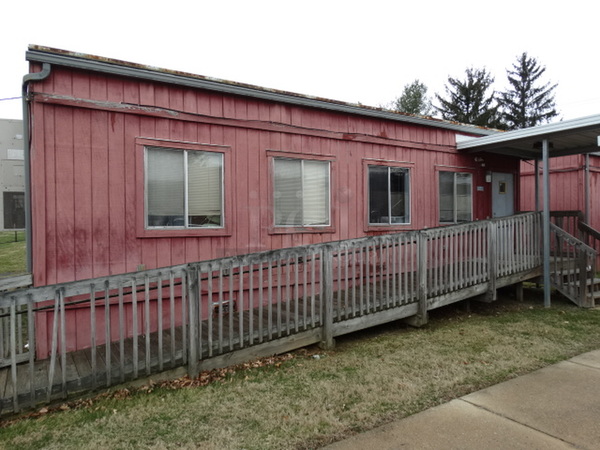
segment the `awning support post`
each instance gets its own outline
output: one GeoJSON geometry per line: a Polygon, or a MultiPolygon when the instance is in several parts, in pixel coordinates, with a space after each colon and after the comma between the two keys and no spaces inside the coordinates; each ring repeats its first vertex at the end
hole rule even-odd
{"type": "Polygon", "coordinates": [[[535,158],[535,174],[534,178],[535,184],[535,212],[540,211],[539,198],[539,159],[535,158]]]}
{"type": "Polygon", "coordinates": [[[542,232],[543,240],[543,263],[544,307],[551,307],[551,300],[550,296],[551,292],[550,275],[550,197],[549,180],[550,176],[549,169],[549,144],[547,139],[544,139],[542,144],[543,162],[543,228],[542,232]]]}

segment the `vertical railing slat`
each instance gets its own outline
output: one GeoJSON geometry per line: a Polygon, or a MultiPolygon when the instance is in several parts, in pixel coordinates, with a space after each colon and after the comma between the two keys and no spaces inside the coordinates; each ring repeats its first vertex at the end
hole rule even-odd
{"type": "Polygon", "coordinates": [[[385,269],[385,303],[386,309],[390,307],[390,273],[389,248],[389,239],[384,239],[385,253],[385,261],[384,265],[385,269]]]}
{"type": "Polygon", "coordinates": [[[67,398],[67,358],[66,345],[67,347],[66,338],[66,326],[65,295],[63,287],[62,294],[59,298],[60,302],[60,335],[61,371],[61,390],[63,398],[67,398]]]}
{"type": "MultiPolygon", "coordinates": [[[[159,272],[157,276],[157,322],[156,324],[157,328],[157,332],[158,344],[157,342],[158,370],[163,372],[164,364],[163,341],[163,310],[162,312],[163,302],[162,294],[163,288],[163,282],[162,273],[159,272]]],[[[149,356],[146,360],[150,360],[149,356]]]]}
{"type": "Polygon", "coordinates": [[[109,283],[107,279],[104,284],[104,295],[105,339],[105,361],[106,383],[106,387],[109,387],[111,385],[112,375],[111,371],[112,367],[111,360],[111,327],[110,306],[109,287],[109,283]]]}
{"type": "Polygon", "coordinates": [[[13,393],[13,409],[16,413],[19,411],[17,373],[17,341],[16,337],[17,331],[16,320],[16,299],[13,297],[10,307],[10,343],[11,365],[11,374],[13,393]]]}
{"type": "Polygon", "coordinates": [[[97,385],[97,359],[96,326],[96,310],[95,287],[94,283],[90,283],[90,340],[92,380],[92,389],[96,389],[97,385]]]}
{"type": "Polygon", "coordinates": [[[36,340],[34,324],[34,316],[33,312],[34,306],[34,301],[32,295],[28,293],[27,298],[27,306],[28,328],[29,359],[28,363],[29,367],[30,405],[35,405],[36,401],[35,370],[35,358],[36,340]]]}
{"type": "MultiPolygon", "coordinates": [[[[189,329],[188,325],[189,321],[188,312],[188,300],[190,294],[188,280],[188,270],[181,270],[181,312],[182,328],[181,326],[182,353],[183,365],[187,364],[188,360],[188,346],[189,338],[188,333],[189,329]]],[[[196,268],[198,290],[197,295],[199,301],[201,300],[200,277],[196,268]]],[[[198,355],[199,360],[203,355],[198,355]]],[[[210,310],[209,315],[210,317],[210,310]]]]}
{"type": "Polygon", "coordinates": [[[197,346],[198,338],[198,326],[197,319],[198,317],[197,310],[200,306],[200,300],[201,296],[200,291],[200,274],[198,268],[193,265],[189,270],[187,279],[188,293],[189,328],[189,343],[188,347],[189,351],[188,362],[188,372],[191,378],[196,378],[198,375],[198,362],[201,355],[199,355],[197,346]]]}
{"type": "Polygon", "coordinates": [[[276,319],[277,333],[277,337],[282,337],[282,279],[283,281],[282,272],[282,263],[281,258],[277,258],[277,265],[276,278],[277,282],[276,297],[276,319]]]}
{"type": "Polygon", "coordinates": [[[323,333],[322,344],[328,350],[334,346],[333,333],[332,326],[333,328],[333,277],[333,251],[329,246],[325,246],[322,251],[321,256],[321,284],[323,304],[322,309],[323,333]]]}
{"type": "Polygon", "coordinates": [[[21,309],[16,311],[17,317],[16,323],[17,327],[16,340],[16,346],[17,354],[20,354],[19,355],[23,353],[23,314],[22,307],[21,309]]]}
{"type": "MultiPolygon", "coordinates": [[[[169,324],[171,341],[170,342],[170,350],[171,368],[174,368],[176,364],[176,333],[175,326],[176,322],[175,320],[176,316],[175,311],[175,275],[173,271],[170,271],[169,276],[169,317],[170,319],[169,324]]],[[[183,309],[184,293],[184,281],[182,277],[181,284],[182,297],[181,299],[182,305],[183,309]]],[[[182,336],[182,340],[185,341],[185,336],[182,336]]],[[[199,352],[200,356],[202,353],[200,350],[199,352]]],[[[182,325],[183,327],[183,320],[182,325]]]]}
{"type": "Polygon", "coordinates": [[[336,282],[334,279],[332,282],[333,284],[332,289],[333,295],[337,297],[337,299],[333,298],[333,313],[335,318],[336,316],[338,320],[342,320],[344,313],[345,313],[343,299],[342,284],[341,249],[338,249],[334,257],[333,253],[331,254],[332,262],[334,270],[335,270],[336,265],[334,261],[337,261],[337,273],[334,277],[337,281],[337,290],[336,287],[336,282]]]}
{"type": "Polygon", "coordinates": [[[377,262],[377,253],[375,247],[377,243],[373,243],[369,248],[369,275],[370,273],[369,282],[369,290],[370,294],[369,298],[370,302],[370,311],[375,312],[377,307],[376,303],[377,295],[377,270],[376,266],[377,262]]]}
{"type": "Polygon", "coordinates": [[[372,304],[370,296],[371,286],[371,267],[370,246],[367,244],[365,247],[365,280],[366,278],[365,286],[366,314],[371,313],[371,306],[372,304]]]}
{"type": "MultiPolygon", "coordinates": [[[[203,359],[203,313],[202,290],[202,278],[200,268],[195,266],[194,270],[195,274],[195,280],[193,293],[194,311],[190,310],[190,317],[190,321],[193,321],[196,325],[195,338],[197,345],[195,352],[195,358],[197,362],[203,359]],[[195,315],[191,318],[191,314],[195,315]]],[[[198,370],[195,367],[194,370],[198,370]]]]}
{"type": "Polygon", "coordinates": [[[254,290],[254,262],[250,259],[248,266],[248,274],[249,272],[248,281],[248,293],[248,321],[248,345],[251,346],[254,344],[254,335],[255,329],[254,324],[255,320],[254,309],[255,311],[254,290]]]}
{"type": "Polygon", "coordinates": [[[360,310],[359,316],[362,316],[366,314],[365,307],[365,273],[364,266],[365,262],[364,255],[364,246],[360,245],[358,248],[359,260],[359,312],[360,310]]]}
{"type": "MultiPolygon", "coordinates": [[[[207,316],[207,333],[208,357],[213,357],[214,339],[214,323],[213,319],[214,315],[213,290],[212,266],[209,265],[206,277],[207,279],[207,305],[208,309],[207,316]]],[[[198,279],[199,286],[200,286],[201,278],[200,275],[198,279]]],[[[202,290],[200,288],[200,299],[202,290]]]]}
{"type": "Polygon", "coordinates": [[[229,326],[228,327],[229,331],[228,336],[229,348],[228,346],[229,351],[233,351],[234,347],[234,323],[235,309],[234,280],[234,264],[229,264],[228,278],[229,296],[228,321],[229,326]]]}
{"type": "Polygon", "coordinates": [[[124,382],[125,376],[125,341],[124,337],[125,331],[124,304],[124,297],[123,286],[120,281],[118,288],[118,303],[119,325],[119,356],[120,378],[121,383],[124,382]]]}
{"type": "Polygon", "coordinates": [[[406,252],[405,244],[403,238],[399,236],[397,243],[397,251],[395,252],[397,261],[397,276],[396,274],[398,289],[398,305],[402,305],[406,302],[406,298],[405,287],[403,281],[403,272],[404,268],[403,261],[403,257],[406,252]]]}
{"type": "Polygon", "coordinates": [[[133,337],[132,342],[133,368],[133,375],[134,379],[138,377],[139,364],[138,357],[138,320],[137,297],[137,292],[136,281],[133,277],[131,280],[132,312],[132,333],[133,337]]]}
{"type": "Polygon", "coordinates": [[[299,304],[300,298],[299,300],[300,295],[299,274],[299,266],[301,259],[296,253],[294,264],[294,290],[293,294],[294,300],[294,330],[297,334],[299,330],[299,304]]]}
{"type": "MultiPolygon", "coordinates": [[[[145,345],[145,371],[146,375],[151,375],[151,344],[150,311],[150,287],[149,276],[145,274],[144,279],[144,333],[145,337],[144,341],[145,345]]],[[[157,283],[157,289],[159,289],[158,282],[157,283]]]]}
{"type": "Polygon", "coordinates": [[[224,295],[223,290],[223,269],[222,265],[219,265],[218,286],[218,348],[219,354],[223,353],[224,324],[223,310],[224,295]]]}
{"type": "Polygon", "coordinates": [[[239,348],[245,348],[244,339],[244,313],[245,309],[244,294],[244,269],[243,271],[244,266],[241,261],[238,268],[239,278],[239,284],[238,311],[239,329],[238,333],[239,337],[239,348]]]}
{"type": "MultiPolygon", "coordinates": [[[[290,308],[291,300],[291,267],[292,261],[290,257],[286,258],[285,271],[285,299],[280,299],[280,301],[285,301],[285,334],[289,336],[291,334],[290,317],[291,312],[290,308]]],[[[280,284],[282,280],[281,279],[280,284]]]]}
{"type": "Polygon", "coordinates": [[[51,398],[54,377],[56,365],[57,350],[58,344],[58,333],[59,313],[60,301],[59,299],[62,294],[62,290],[57,289],[55,293],[55,298],[53,312],[52,338],[51,347],[50,363],[48,373],[47,396],[47,402],[50,402],[51,398]]]}
{"type": "Polygon", "coordinates": [[[10,353],[9,335],[10,325],[10,317],[4,317],[4,314],[10,309],[0,308],[0,358],[4,358],[8,357],[10,353]]]}
{"type": "Polygon", "coordinates": [[[302,292],[302,308],[303,326],[303,330],[307,330],[309,321],[308,312],[309,311],[308,304],[309,300],[308,283],[308,267],[312,259],[312,255],[307,252],[304,257],[303,267],[302,292]]]}
{"type": "Polygon", "coordinates": [[[273,261],[271,257],[269,257],[267,269],[268,270],[267,277],[268,275],[267,295],[268,299],[267,310],[267,335],[269,342],[272,338],[273,314],[273,261]]]}
{"type": "Polygon", "coordinates": [[[356,257],[356,248],[352,246],[351,260],[351,264],[352,270],[351,268],[352,280],[351,284],[352,294],[352,317],[356,317],[357,313],[357,277],[356,268],[357,264],[356,257]]]}
{"type": "Polygon", "coordinates": [[[258,292],[258,343],[262,343],[264,338],[264,330],[263,326],[264,314],[264,294],[263,290],[264,286],[263,273],[263,264],[261,260],[258,264],[257,272],[258,292]]]}
{"type": "Polygon", "coordinates": [[[390,253],[387,257],[391,257],[391,269],[390,267],[391,275],[391,288],[392,306],[394,307],[398,306],[398,298],[396,282],[397,280],[397,269],[396,264],[397,260],[396,256],[398,255],[396,250],[397,244],[396,238],[392,237],[391,240],[391,249],[390,253]]]}

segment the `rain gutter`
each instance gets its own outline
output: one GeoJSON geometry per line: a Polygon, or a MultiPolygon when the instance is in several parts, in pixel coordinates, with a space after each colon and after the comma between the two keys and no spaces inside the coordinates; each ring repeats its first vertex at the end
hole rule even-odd
{"type": "Polygon", "coordinates": [[[128,77],[200,89],[276,102],[364,116],[445,129],[482,136],[496,134],[497,130],[482,128],[475,126],[428,118],[397,113],[384,110],[298,94],[219,80],[186,73],[170,71],[153,67],[94,57],[88,55],[50,52],[37,49],[30,49],[26,54],[26,60],[120,76],[128,77]]]}
{"type": "Polygon", "coordinates": [[[22,91],[24,141],[25,150],[24,155],[25,187],[25,208],[26,268],[28,273],[32,274],[32,236],[31,213],[31,172],[30,154],[31,150],[30,129],[30,118],[29,97],[28,88],[30,83],[45,80],[50,74],[52,66],[48,63],[44,63],[40,72],[26,74],[23,78],[22,91]]]}

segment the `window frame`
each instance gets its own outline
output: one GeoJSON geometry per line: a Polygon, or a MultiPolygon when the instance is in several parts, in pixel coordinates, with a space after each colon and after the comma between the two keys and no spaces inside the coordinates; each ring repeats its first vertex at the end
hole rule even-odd
{"type": "Polygon", "coordinates": [[[335,215],[336,189],[334,188],[335,174],[335,157],[331,155],[320,155],[305,153],[292,152],[277,150],[267,150],[267,158],[269,169],[269,234],[313,233],[335,233],[336,229],[335,224],[335,215]],[[329,167],[328,193],[329,207],[329,225],[310,225],[306,226],[294,225],[275,225],[276,216],[275,211],[275,159],[281,159],[307,161],[319,161],[328,163],[329,167]]]}
{"type": "Polygon", "coordinates": [[[465,168],[437,167],[437,195],[438,205],[437,209],[438,219],[438,223],[442,225],[448,225],[472,222],[474,219],[474,211],[475,207],[474,202],[475,201],[474,188],[475,175],[474,171],[465,168]],[[457,220],[457,216],[458,212],[456,200],[457,200],[456,192],[457,188],[456,177],[459,174],[470,176],[470,220],[462,221],[457,220]],[[442,221],[440,207],[441,209],[441,199],[440,192],[441,174],[442,172],[447,173],[453,173],[453,197],[454,201],[453,208],[453,221],[442,221]]]}
{"type": "Polygon", "coordinates": [[[363,158],[363,177],[364,213],[364,231],[398,231],[409,230],[414,229],[412,208],[413,204],[413,175],[415,171],[416,164],[409,161],[399,161],[363,158]],[[395,168],[406,169],[408,174],[408,213],[409,221],[404,223],[399,223],[381,224],[370,223],[370,202],[369,179],[369,166],[381,166],[389,168],[395,168]]]}
{"type": "MultiPolygon", "coordinates": [[[[232,235],[233,199],[228,198],[228,193],[234,191],[231,162],[231,147],[210,144],[150,138],[136,138],[136,169],[137,174],[136,205],[137,209],[136,214],[137,219],[136,223],[137,237],[145,238],[149,237],[228,236],[232,235]],[[147,225],[147,213],[148,209],[147,200],[147,150],[152,148],[188,152],[197,151],[220,154],[222,159],[221,176],[221,209],[222,225],[207,227],[156,227],[147,225]]],[[[187,165],[184,165],[184,183],[187,183],[187,165]]],[[[187,205],[184,212],[187,214],[187,205]]],[[[187,187],[183,188],[187,191],[187,187]]]]}

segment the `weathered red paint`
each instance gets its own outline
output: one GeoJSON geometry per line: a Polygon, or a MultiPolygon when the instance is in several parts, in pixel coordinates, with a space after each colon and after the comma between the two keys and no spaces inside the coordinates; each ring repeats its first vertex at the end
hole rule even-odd
{"type": "Polygon", "coordinates": [[[438,226],[438,170],[459,170],[473,173],[474,220],[491,217],[491,193],[484,174],[489,170],[518,174],[518,162],[511,158],[485,155],[485,168],[469,154],[458,154],[455,144],[455,132],[436,127],[435,122],[429,127],[221,94],[195,89],[54,67],[49,78],[33,85],[35,93],[32,105],[32,172],[33,272],[35,286],[134,271],[257,251],[359,237],[373,234],[438,226]],[[142,138],[171,140],[223,146],[230,152],[225,182],[228,231],[215,236],[203,231],[140,232],[143,215],[143,166],[140,162],[139,143],[142,138]],[[324,230],[274,230],[271,225],[270,152],[281,152],[291,155],[316,155],[332,162],[332,226],[324,230]],[[405,163],[411,170],[411,224],[374,229],[367,224],[365,163],[368,159],[405,163]]]}
{"type": "MultiPolygon", "coordinates": [[[[473,174],[473,219],[484,219],[491,216],[491,191],[484,174],[491,170],[518,174],[518,160],[484,154],[485,166],[472,155],[457,153],[454,131],[437,127],[436,120],[425,126],[284,104],[183,87],[53,66],[50,77],[31,86],[34,92],[31,108],[32,250],[34,285],[59,283],[259,251],[439,226],[438,179],[439,170],[467,171],[473,174]],[[214,230],[144,230],[144,180],[143,145],[158,140],[174,141],[173,146],[217,145],[225,157],[225,229],[214,230]],[[304,156],[331,161],[331,227],[309,229],[274,228],[272,212],[272,158],[276,156],[304,156]],[[386,227],[369,226],[367,216],[367,165],[383,162],[410,169],[411,224],[386,227]]],[[[67,322],[76,324],[67,338],[68,351],[90,346],[89,309],[72,307],[67,310],[67,322]]],[[[40,313],[36,315],[37,352],[39,357],[48,355],[52,324],[52,314],[40,313]]],[[[131,295],[125,295],[125,336],[133,335],[131,295]]],[[[104,309],[97,307],[97,344],[103,344],[104,309]]],[[[151,323],[156,324],[158,299],[151,299],[151,323]]],[[[138,302],[138,330],[142,329],[146,312],[138,302]]],[[[211,302],[203,291],[203,314],[208,314],[211,302]]],[[[117,340],[119,329],[111,328],[112,337],[117,340]]],[[[40,68],[32,63],[32,73],[40,68]]]]}
{"type": "MultiPolygon", "coordinates": [[[[586,159],[585,155],[573,155],[550,159],[550,207],[551,211],[570,210],[578,210],[582,212],[586,211],[585,198],[585,188],[586,180],[585,169],[586,159]]],[[[588,207],[589,213],[588,222],[594,229],[600,229],[600,205],[597,200],[600,192],[600,156],[589,155],[589,203],[588,207]]],[[[521,167],[521,179],[520,202],[523,210],[535,210],[535,171],[533,162],[522,162],[521,167]]],[[[540,178],[539,185],[540,193],[539,204],[541,209],[543,199],[541,173],[541,163],[540,166],[540,178]]]]}

